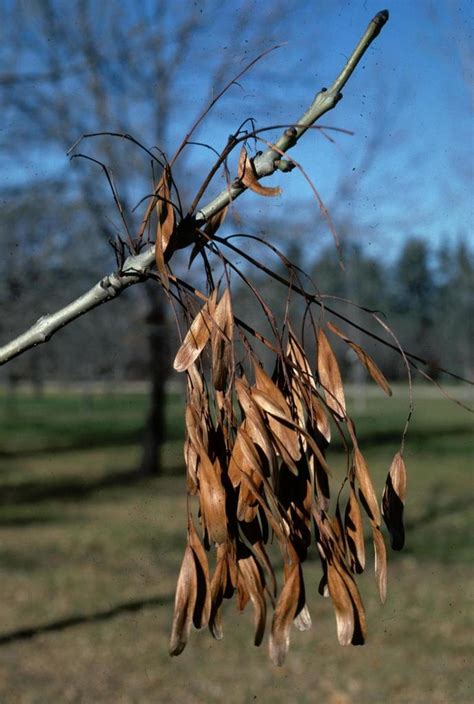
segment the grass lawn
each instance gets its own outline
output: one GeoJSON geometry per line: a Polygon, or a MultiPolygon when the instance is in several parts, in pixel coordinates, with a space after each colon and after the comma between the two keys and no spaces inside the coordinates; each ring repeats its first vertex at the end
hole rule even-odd
{"type": "MultiPolygon", "coordinates": [[[[172,395],[168,407],[169,441],[165,447],[166,471],[162,478],[138,482],[132,470],[139,458],[139,434],[147,399],[141,394],[82,397],[76,394],[47,395],[40,400],[21,395],[13,405],[0,395],[0,703],[173,704],[243,703],[412,704],[464,704],[473,700],[472,661],[472,478],[473,453],[472,416],[440,396],[425,398],[421,388],[406,450],[409,479],[406,511],[407,547],[401,554],[389,553],[389,594],[384,607],[378,601],[373,575],[369,569],[360,582],[368,616],[369,640],[363,648],[338,646],[332,605],[316,593],[320,570],[317,558],[309,561],[305,583],[314,626],[308,633],[293,632],[290,653],[283,668],[275,668],[268,659],[266,647],[254,648],[251,608],[238,615],[233,602],[225,604],[223,642],[214,641],[208,631],[193,633],[184,654],[171,660],[167,653],[176,581],[185,539],[185,503],[181,440],[181,401],[172,395]]],[[[357,422],[361,443],[380,492],[403,425],[406,401],[400,389],[392,400],[370,395],[365,402],[357,401],[357,422]]]]}

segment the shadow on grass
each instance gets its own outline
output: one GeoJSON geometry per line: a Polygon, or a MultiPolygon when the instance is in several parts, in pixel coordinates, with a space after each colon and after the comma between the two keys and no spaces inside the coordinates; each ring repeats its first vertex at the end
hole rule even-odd
{"type": "Polygon", "coordinates": [[[46,633],[56,632],[60,632],[69,628],[85,624],[92,624],[105,621],[125,613],[130,613],[139,611],[145,608],[152,608],[170,604],[174,601],[174,594],[157,597],[153,597],[121,603],[109,609],[100,611],[90,614],[75,615],[56,620],[49,623],[37,626],[23,628],[8,632],[0,635],[0,646],[23,640],[27,640],[46,633]]]}
{"type": "MultiPolygon", "coordinates": [[[[142,438],[142,428],[110,428],[98,430],[96,429],[68,433],[63,427],[54,435],[46,434],[45,446],[37,448],[27,446],[23,449],[7,450],[0,449],[0,458],[10,459],[59,453],[77,452],[85,448],[93,450],[112,446],[121,447],[139,444],[142,438]],[[62,437],[62,442],[58,444],[53,438],[62,437]]],[[[461,425],[453,427],[419,428],[411,427],[409,433],[409,442],[411,446],[431,444],[449,436],[458,438],[462,436],[471,437],[471,429],[465,425],[461,425]]],[[[393,445],[399,444],[403,427],[403,423],[397,428],[371,430],[369,425],[366,429],[361,422],[360,440],[367,446],[372,444],[393,445]]],[[[167,429],[166,442],[173,442],[184,440],[184,427],[175,423],[167,429]]],[[[333,440],[331,447],[338,450],[343,446],[337,435],[333,440]]]]}
{"type": "MultiPolygon", "coordinates": [[[[122,428],[118,427],[99,431],[95,430],[69,433],[62,427],[53,435],[49,427],[42,447],[35,448],[27,445],[24,449],[6,450],[0,449],[0,458],[11,459],[26,457],[36,455],[76,452],[86,448],[92,450],[111,446],[122,447],[141,444],[143,432],[142,428],[122,428]],[[62,437],[62,442],[55,442],[54,438],[62,437]]],[[[166,435],[166,440],[172,442],[183,439],[184,433],[181,428],[171,426],[166,435]]]]}
{"type": "Polygon", "coordinates": [[[417,517],[406,521],[406,527],[407,531],[413,531],[419,528],[432,523],[441,518],[458,514],[467,513],[472,507],[472,497],[468,494],[458,495],[454,497],[448,497],[449,487],[440,482],[433,486],[427,499],[427,503],[425,511],[417,517]]]}
{"type": "Polygon", "coordinates": [[[27,528],[33,525],[48,525],[54,523],[64,523],[65,519],[63,515],[56,514],[46,515],[42,514],[40,515],[14,516],[0,517],[0,528],[27,528]]]}
{"type": "MultiPolygon", "coordinates": [[[[178,477],[183,474],[182,466],[168,469],[165,474],[157,478],[141,474],[137,469],[109,472],[105,475],[93,478],[85,478],[73,477],[56,481],[27,481],[16,484],[0,485],[0,506],[7,506],[59,501],[66,502],[74,502],[88,499],[92,495],[103,490],[136,486],[142,487],[148,483],[159,481],[163,477],[165,479],[178,477]]],[[[18,519],[20,525],[28,525],[28,517],[18,519]]],[[[166,494],[173,487],[166,483],[166,494]]],[[[177,493],[182,490],[181,486],[171,493],[177,493]]],[[[32,516],[31,523],[35,523],[38,519],[32,516]]],[[[4,520],[17,520],[8,517],[4,520]]]]}
{"type": "MultiPolygon", "coordinates": [[[[407,443],[410,449],[420,446],[426,449],[445,438],[452,437],[458,438],[464,436],[468,439],[472,439],[472,433],[470,428],[464,425],[454,427],[442,428],[417,428],[409,427],[407,443]]],[[[399,428],[395,429],[381,430],[377,430],[371,431],[367,429],[363,428],[359,434],[359,440],[367,447],[378,445],[399,445],[403,428],[402,422],[399,428]]],[[[335,438],[332,447],[339,449],[343,446],[339,438],[335,438]]]]}

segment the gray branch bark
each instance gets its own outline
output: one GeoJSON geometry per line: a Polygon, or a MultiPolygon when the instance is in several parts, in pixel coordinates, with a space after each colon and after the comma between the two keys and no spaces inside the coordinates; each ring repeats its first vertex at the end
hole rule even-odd
{"type": "MultiPolygon", "coordinates": [[[[153,267],[155,260],[155,247],[151,246],[139,254],[127,258],[121,270],[104,277],[87,292],[57,312],[42,316],[32,327],[12,341],[0,348],[0,364],[4,364],[29,349],[45,342],[57,331],[77,318],[98,306],[113,300],[125,289],[146,279],[148,271],[153,267]]],[[[316,96],[307,110],[292,128],[285,130],[273,147],[269,148],[254,160],[254,166],[258,178],[270,176],[279,168],[282,157],[321,116],[335,107],[342,97],[341,90],[350,78],[362,56],[379,33],[388,19],[388,11],[381,11],[370,22],[366,31],[352,53],[346,64],[329,89],[322,89],[316,96]]],[[[247,189],[243,186],[233,184],[230,188],[224,189],[220,194],[197,212],[195,219],[198,227],[202,225],[212,216],[238,197],[247,189]]]]}

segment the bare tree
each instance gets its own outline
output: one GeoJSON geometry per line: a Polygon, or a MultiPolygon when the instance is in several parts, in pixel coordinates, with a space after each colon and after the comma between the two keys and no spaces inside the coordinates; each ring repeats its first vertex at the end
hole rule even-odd
{"type": "MultiPolygon", "coordinates": [[[[167,2],[146,2],[139,5],[110,3],[101,7],[90,0],[83,0],[73,5],[52,0],[41,2],[9,4],[3,16],[2,29],[0,92],[5,109],[4,117],[14,125],[2,145],[4,164],[26,184],[37,181],[19,167],[39,143],[51,159],[45,168],[47,181],[53,183],[69,182],[69,191],[75,190],[74,217],[86,217],[92,230],[107,244],[109,240],[125,236],[123,226],[109,206],[108,185],[105,179],[91,179],[91,164],[77,162],[72,185],[65,175],[68,163],[63,154],[81,134],[102,130],[123,134],[136,134],[148,146],[156,145],[165,152],[189,121],[183,118],[183,94],[189,91],[189,79],[195,82],[203,99],[219,88],[240,55],[243,36],[255,46],[271,42],[270,29],[277,35],[292,4],[257,7],[244,2],[237,11],[227,10],[228,19],[222,19],[222,6],[214,1],[188,5],[185,12],[177,12],[167,2]],[[221,25],[224,21],[233,28],[226,34],[226,51],[218,51],[221,25]]],[[[151,390],[140,469],[146,474],[159,472],[161,462],[159,451],[163,437],[164,390],[167,379],[167,342],[169,337],[166,310],[154,287],[144,286],[143,290],[148,328],[148,353],[151,390]]],[[[151,189],[152,175],[139,151],[106,138],[97,138],[93,148],[94,157],[107,165],[119,187],[124,216],[131,229],[137,228],[139,221],[132,209],[139,197],[151,189]]],[[[179,169],[194,173],[181,159],[179,169]]],[[[59,201],[54,210],[62,208],[59,201]]]]}

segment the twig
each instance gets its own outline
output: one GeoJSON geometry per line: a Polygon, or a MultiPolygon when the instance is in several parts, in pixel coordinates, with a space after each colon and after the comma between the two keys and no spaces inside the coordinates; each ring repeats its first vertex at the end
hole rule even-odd
{"type": "MultiPolygon", "coordinates": [[[[138,254],[127,258],[121,270],[106,276],[87,292],[57,312],[43,316],[29,329],[11,342],[0,348],[0,364],[4,364],[29,349],[47,341],[58,330],[94,308],[115,298],[126,288],[144,280],[155,261],[155,247],[152,246],[138,254]]],[[[342,71],[329,89],[322,89],[317,95],[308,109],[293,127],[285,130],[275,145],[279,151],[270,148],[254,159],[255,173],[259,179],[273,174],[279,168],[280,153],[288,151],[317,119],[330,110],[334,108],[342,97],[341,90],[350,78],[362,56],[388,20],[388,11],[381,11],[373,18],[362,38],[355,48],[342,71]]],[[[197,212],[195,218],[195,224],[199,227],[245,191],[245,187],[236,180],[230,187],[225,189],[215,198],[197,212]]]]}

